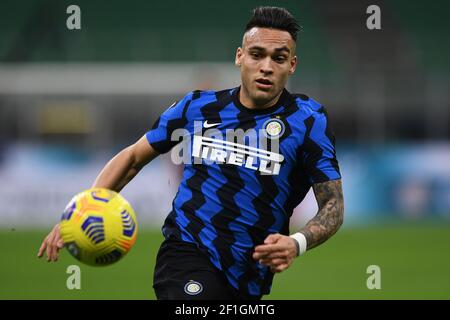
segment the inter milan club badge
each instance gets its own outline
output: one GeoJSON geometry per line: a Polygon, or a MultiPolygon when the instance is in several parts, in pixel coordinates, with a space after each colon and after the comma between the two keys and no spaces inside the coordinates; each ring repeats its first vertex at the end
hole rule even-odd
{"type": "Polygon", "coordinates": [[[263,125],[263,131],[266,137],[271,139],[275,139],[279,138],[283,135],[285,128],[285,127],[284,123],[280,120],[278,116],[275,118],[273,118],[266,121],[263,125]]]}
{"type": "Polygon", "coordinates": [[[200,294],[203,290],[203,288],[202,284],[196,281],[192,280],[191,280],[185,285],[184,289],[185,293],[186,293],[189,295],[196,295],[200,294]]]}

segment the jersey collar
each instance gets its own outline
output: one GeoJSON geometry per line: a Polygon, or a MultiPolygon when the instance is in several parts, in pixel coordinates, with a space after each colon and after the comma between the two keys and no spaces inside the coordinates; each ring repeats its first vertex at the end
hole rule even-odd
{"type": "Polygon", "coordinates": [[[291,104],[294,100],[290,93],[284,88],[283,91],[278,100],[273,106],[267,108],[261,109],[252,109],[245,106],[240,102],[239,97],[239,93],[242,86],[237,86],[239,87],[234,88],[232,93],[233,97],[233,101],[236,107],[242,111],[252,114],[269,114],[280,109],[281,107],[285,108],[291,104]]]}

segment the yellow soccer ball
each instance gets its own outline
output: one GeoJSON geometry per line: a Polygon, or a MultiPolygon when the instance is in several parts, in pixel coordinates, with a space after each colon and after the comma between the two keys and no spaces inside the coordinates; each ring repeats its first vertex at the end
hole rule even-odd
{"type": "Polygon", "coordinates": [[[138,227],[134,211],[126,199],[122,196],[114,191],[102,188],[93,188],[82,192],[74,196],[65,209],[60,221],[60,232],[66,248],[77,259],[86,264],[94,266],[105,266],[116,262],[128,253],[136,241],[138,227]]]}

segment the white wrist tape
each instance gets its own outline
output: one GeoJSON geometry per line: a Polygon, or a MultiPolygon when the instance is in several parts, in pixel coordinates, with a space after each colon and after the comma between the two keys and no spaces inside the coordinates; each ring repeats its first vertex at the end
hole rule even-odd
{"type": "Polygon", "coordinates": [[[307,248],[307,242],[306,238],[302,233],[298,232],[289,236],[296,240],[299,246],[299,253],[298,255],[300,256],[306,252],[307,248]]]}

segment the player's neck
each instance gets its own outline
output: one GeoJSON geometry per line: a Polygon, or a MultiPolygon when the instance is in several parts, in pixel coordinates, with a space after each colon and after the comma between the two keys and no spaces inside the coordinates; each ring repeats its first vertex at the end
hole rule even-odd
{"type": "Polygon", "coordinates": [[[275,105],[278,101],[283,91],[282,91],[272,99],[268,101],[256,101],[250,98],[250,97],[247,91],[241,86],[241,89],[240,89],[238,98],[241,104],[246,107],[250,109],[262,110],[263,109],[269,108],[275,105]]]}

